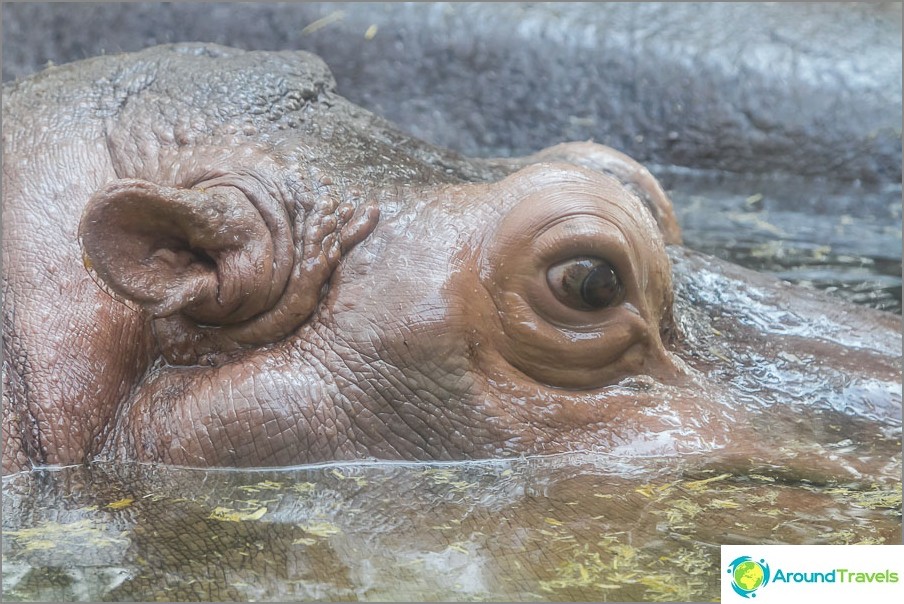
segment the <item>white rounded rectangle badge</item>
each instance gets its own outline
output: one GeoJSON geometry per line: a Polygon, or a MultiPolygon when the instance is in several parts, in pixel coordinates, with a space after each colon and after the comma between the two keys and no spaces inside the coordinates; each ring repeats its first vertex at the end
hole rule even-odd
{"type": "Polygon", "coordinates": [[[726,604],[749,602],[757,604],[810,601],[814,598],[841,598],[843,602],[860,596],[872,604],[904,602],[904,545],[722,545],[721,550],[721,603],[726,604]]]}

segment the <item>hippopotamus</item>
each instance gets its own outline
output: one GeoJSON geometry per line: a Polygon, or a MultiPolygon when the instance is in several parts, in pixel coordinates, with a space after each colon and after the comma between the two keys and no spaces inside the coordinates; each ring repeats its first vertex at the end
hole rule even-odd
{"type": "MultiPolygon", "coordinates": [[[[339,95],[325,62],[309,53],[245,51],[209,44],[174,44],[53,67],[3,88],[3,471],[108,459],[196,466],[281,466],[354,459],[452,460],[585,451],[632,455],[722,452],[736,459],[832,464],[822,449],[786,451],[789,434],[818,442],[828,433],[813,426],[866,419],[886,433],[900,430],[900,322],[897,316],[850,305],[685,249],[669,197],[648,170],[619,151],[588,141],[563,143],[520,158],[471,159],[418,140],[339,95]]],[[[889,462],[860,457],[835,465],[855,472],[889,462]]]]}

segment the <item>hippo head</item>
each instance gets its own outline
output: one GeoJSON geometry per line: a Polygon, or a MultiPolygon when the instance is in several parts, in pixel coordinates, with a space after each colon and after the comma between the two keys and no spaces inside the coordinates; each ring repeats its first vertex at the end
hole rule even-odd
{"type": "MultiPolygon", "coordinates": [[[[612,149],[591,143],[566,143],[522,159],[470,160],[411,139],[336,94],[324,63],[305,53],[256,53],[202,45],[175,45],[126,56],[100,58],[47,72],[18,92],[23,109],[31,96],[52,89],[61,97],[54,120],[67,111],[75,132],[39,148],[28,147],[40,125],[22,121],[4,157],[31,159],[31,173],[19,168],[7,205],[26,223],[36,201],[27,191],[59,191],[57,226],[44,244],[61,248],[58,264],[36,266],[63,282],[80,284],[82,298],[60,297],[61,285],[15,297],[17,316],[30,322],[50,304],[61,318],[42,338],[72,353],[72,369],[28,386],[47,397],[36,403],[12,383],[12,407],[28,407],[27,420],[4,420],[25,444],[12,446],[15,459],[59,463],[100,455],[194,466],[273,466],[355,458],[454,459],[589,449],[609,452],[664,453],[713,450],[743,439],[742,407],[724,403],[732,381],[745,368],[734,362],[732,375],[713,370],[710,324],[675,302],[669,254],[681,259],[680,234],[667,197],[645,168],[612,149]],[[59,156],[80,158],[70,171],[49,179],[41,167],[59,156]],[[59,435],[44,405],[66,409],[71,436],[59,435]],[[27,421],[43,438],[29,444],[27,421]]],[[[10,342],[23,342],[24,324],[10,318],[10,342]]],[[[31,365],[50,355],[38,347],[28,356],[31,365]]],[[[28,289],[27,279],[10,279],[12,291],[28,289]]],[[[751,358],[729,350],[720,358],[751,358]]],[[[9,376],[28,373],[11,366],[9,376]]]]}
{"type": "MultiPolygon", "coordinates": [[[[113,181],[92,197],[80,224],[85,261],[101,286],[138,312],[154,317],[154,345],[168,363],[155,369],[135,391],[120,432],[125,454],[190,465],[281,464],[361,456],[443,459],[558,449],[610,442],[615,435],[651,433],[649,418],[637,423],[646,403],[625,404],[623,383],[639,376],[671,383],[679,373],[663,342],[673,326],[670,266],[660,229],[641,198],[616,177],[578,165],[539,157],[495,182],[424,184],[356,189],[349,197],[360,202],[330,203],[314,229],[298,222],[273,234],[258,207],[291,205],[297,200],[267,196],[287,186],[280,170],[263,174],[239,165],[228,169],[264,180],[257,191],[221,176],[187,187],[161,187],[144,180],[113,181]],[[223,445],[244,442],[254,453],[223,445]]],[[[615,153],[603,147],[584,144],[556,148],[555,152],[615,153]]],[[[322,181],[311,208],[329,194],[322,181]]]]}

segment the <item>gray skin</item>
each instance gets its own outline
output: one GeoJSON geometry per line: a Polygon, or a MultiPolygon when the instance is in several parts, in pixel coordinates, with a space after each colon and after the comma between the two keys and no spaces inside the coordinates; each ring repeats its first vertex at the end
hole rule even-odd
{"type": "Polygon", "coordinates": [[[210,45],[176,45],[56,67],[4,88],[3,293],[3,471],[108,458],[197,466],[278,466],[341,459],[461,459],[593,449],[634,455],[721,451],[737,459],[783,460],[841,473],[876,471],[877,459],[834,460],[775,449],[788,433],[756,433],[752,410],[787,399],[900,427],[900,338],[897,318],[813,296],[683,250],[669,200],[647,170],[619,152],[591,143],[568,143],[516,160],[470,160],[413,139],[334,93],[330,72],[319,58],[302,52],[248,52],[210,45]],[[777,364],[796,384],[821,383],[820,393],[777,387],[754,368],[777,364]],[[694,306],[713,303],[722,310],[705,318],[694,306]],[[670,257],[676,267],[687,267],[673,289],[670,257]],[[847,400],[849,383],[862,386],[847,400]]]}

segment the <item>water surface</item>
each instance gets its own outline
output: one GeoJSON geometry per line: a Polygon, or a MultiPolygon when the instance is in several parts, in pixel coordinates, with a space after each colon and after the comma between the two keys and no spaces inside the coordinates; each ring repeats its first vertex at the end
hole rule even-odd
{"type": "MultiPolygon", "coordinates": [[[[193,601],[198,600],[458,600],[707,601],[719,599],[719,544],[746,543],[901,543],[900,440],[892,438],[862,453],[895,460],[883,474],[844,484],[812,476],[790,476],[767,464],[742,468],[694,457],[625,459],[591,453],[502,461],[439,464],[357,463],[282,470],[206,471],[131,464],[106,464],[35,471],[5,478],[3,486],[3,586],[5,600],[193,601]]],[[[860,454],[849,440],[835,446],[842,455],[860,454]]]]}

